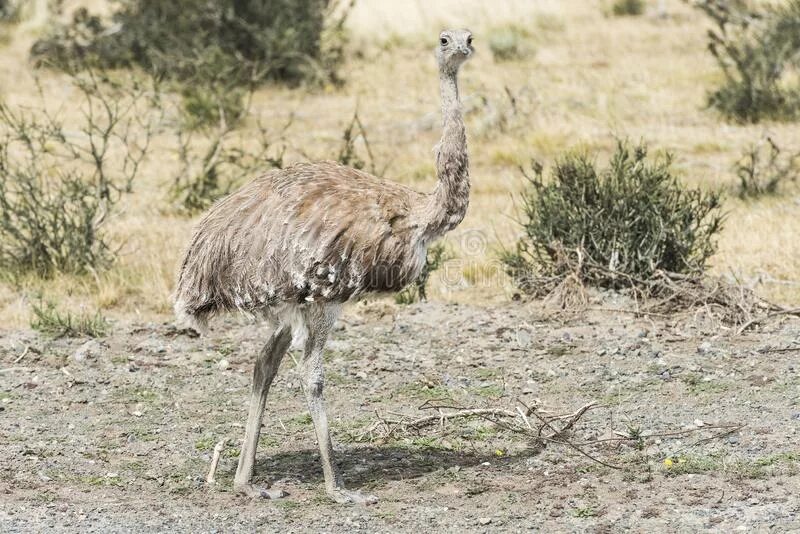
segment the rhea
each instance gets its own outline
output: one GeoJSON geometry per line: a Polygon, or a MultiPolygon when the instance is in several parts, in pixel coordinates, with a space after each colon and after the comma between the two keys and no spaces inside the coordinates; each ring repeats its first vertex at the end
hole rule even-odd
{"type": "Polygon", "coordinates": [[[377,498],[345,489],[334,459],[323,395],[323,348],[343,304],[369,293],[398,291],[417,278],[425,264],[428,245],[462,222],[468,206],[470,189],[467,144],[457,82],[458,69],[473,53],[471,32],[465,30],[442,31],[436,50],[439,71],[444,133],[435,150],[437,183],[433,192],[425,195],[402,185],[329,161],[297,164],[265,174],[215,204],[199,221],[180,267],[174,303],[177,319],[203,333],[210,317],[220,312],[241,310],[264,318],[272,333],[255,361],[249,412],[234,482],[235,491],[255,497],[276,498],[286,495],[282,490],[252,485],[256,452],[267,395],[284,355],[293,344],[304,348],[301,366],[303,388],[319,446],[326,491],[337,502],[374,503],[377,498]]]}

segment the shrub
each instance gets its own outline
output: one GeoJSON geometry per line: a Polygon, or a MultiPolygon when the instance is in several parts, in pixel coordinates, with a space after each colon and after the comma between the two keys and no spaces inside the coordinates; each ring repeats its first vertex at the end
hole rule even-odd
{"type": "Polygon", "coordinates": [[[797,70],[800,65],[800,0],[791,0],[785,4],[768,5],[759,11],[752,11],[744,0],[701,0],[695,4],[715,23],[715,28],[709,31],[709,49],[723,73],[724,79],[721,85],[709,93],[708,104],[730,120],[753,123],[766,119],[789,120],[797,118],[800,110],[800,85],[797,81],[797,70]]]}
{"type": "Polygon", "coordinates": [[[212,87],[201,85],[188,85],[182,88],[183,106],[183,127],[189,130],[224,125],[236,125],[246,113],[246,91],[241,88],[231,88],[224,90],[218,87],[212,87]]]}
{"type": "MultiPolygon", "coordinates": [[[[169,193],[181,212],[191,215],[202,212],[245,180],[273,168],[282,168],[285,146],[276,152],[270,135],[263,127],[259,127],[259,134],[255,140],[257,144],[254,149],[249,149],[242,135],[234,135],[233,128],[222,121],[204,145],[197,143],[192,132],[187,133],[182,128],[177,131],[180,168],[171,185],[169,193]]],[[[291,124],[291,118],[281,131],[281,138],[291,124]]]]}
{"type": "Polygon", "coordinates": [[[119,7],[110,20],[106,21],[82,8],[75,11],[71,24],[58,27],[32,47],[31,54],[36,64],[51,66],[69,71],[89,67],[114,69],[136,66],[171,79],[226,87],[270,81],[280,81],[294,84],[308,80],[337,81],[336,69],[342,53],[343,25],[348,9],[338,9],[340,2],[328,0],[225,0],[213,2],[202,0],[119,0],[119,7]]]}
{"type": "Polygon", "coordinates": [[[336,159],[340,164],[369,172],[374,175],[381,176],[385,173],[386,168],[378,169],[376,163],[367,135],[367,131],[359,117],[356,109],[350,122],[343,131],[342,136],[342,144],[336,159]],[[357,142],[360,138],[362,141],[366,155],[360,155],[357,146],[357,142]]]}
{"type": "Polygon", "coordinates": [[[31,272],[45,278],[57,272],[81,273],[106,267],[116,254],[102,228],[123,193],[129,192],[148,147],[151,132],[149,125],[141,122],[137,107],[139,94],[125,98],[120,91],[102,87],[94,77],[76,82],[83,101],[84,122],[66,128],[59,118],[45,111],[15,110],[0,103],[0,270],[7,278],[31,272]]]}
{"type": "Polygon", "coordinates": [[[19,7],[17,3],[11,0],[0,0],[0,22],[16,22],[18,18],[19,14],[19,7]]]}
{"type": "Polygon", "coordinates": [[[781,185],[796,181],[800,172],[800,153],[795,153],[784,155],[780,149],[769,136],[760,142],[749,147],[735,164],[734,169],[739,180],[738,195],[743,199],[777,194],[781,185]]]}
{"type": "Polygon", "coordinates": [[[606,170],[598,170],[593,160],[581,153],[568,154],[557,162],[550,181],[544,181],[542,165],[534,164],[532,175],[526,175],[530,186],[522,197],[523,235],[514,250],[503,253],[502,258],[510,275],[523,290],[538,295],[547,294],[569,278],[578,283],[607,288],[619,288],[646,283],[660,271],[695,274],[703,271],[707,260],[715,251],[714,238],[721,228],[718,194],[685,188],[677,181],[671,169],[671,156],[649,159],[644,145],[634,146],[620,142],[606,170]]]}
{"type": "Polygon", "coordinates": [[[99,311],[94,314],[89,314],[85,312],[76,315],[67,311],[61,312],[53,302],[40,302],[32,304],[31,309],[33,316],[30,324],[31,328],[52,337],[102,337],[109,331],[109,324],[99,311]]]}
{"type": "Polygon", "coordinates": [[[612,13],[616,16],[637,16],[643,14],[645,6],[644,0],[615,0],[615,1],[612,7],[612,13]]]}
{"type": "Polygon", "coordinates": [[[427,284],[431,274],[440,268],[446,262],[452,258],[451,254],[447,250],[444,244],[438,243],[431,246],[428,250],[425,264],[418,278],[410,285],[395,295],[395,303],[406,305],[419,301],[427,301],[427,284]]]}
{"type": "Polygon", "coordinates": [[[488,43],[494,60],[497,62],[517,60],[527,57],[533,53],[533,49],[528,40],[530,36],[527,30],[515,25],[505,26],[491,29],[488,36],[488,43]]]}

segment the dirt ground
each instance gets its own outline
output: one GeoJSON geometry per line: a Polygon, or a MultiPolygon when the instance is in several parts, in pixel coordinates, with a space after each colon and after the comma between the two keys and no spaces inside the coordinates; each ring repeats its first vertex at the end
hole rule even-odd
{"type": "Polygon", "coordinates": [[[272,480],[291,494],[280,501],[252,501],[230,491],[248,400],[251,361],[265,333],[256,325],[235,317],[218,323],[208,338],[190,338],[166,324],[116,324],[113,335],[100,340],[46,339],[31,331],[5,331],[0,334],[0,532],[63,531],[100,532],[147,531],[194,532],[278,531],[287,532],[421,532],[508,531],[579,532],[800,531],[800,376],[798,372],[800,321],[778,320],[742,336],[691,321],[651,320],[600,310],[566,319],[549,317],[538,307],[521,303],[487,307],[426,303],[404,307],[375,302],[349,308],[328,347],[326,394],[340,463],[348,485],[380,496],[377,506],[335,506],[326,500],[312,426],[304,406],[293,358],[286,358],[269,399],[256,469],[256,481],[272,480]],[[552,443],[539,451],[528,438],[481,419],[455,419],[418,433],[400,432],[389,439],[365,432],[382,414],[425,415],[417,409],[428,399],[447,399],[450,406],[510,408],[537,399],[554,411],[569,412],[592,400],[603,405],[585,415],[570,438],[573,443],[640,434],[640,441],[603,441],[581,449],[616,468],[606,467],[564,445],[552,443]],[[214,489],[204,484],[215,442],[228,437],[214,489]],[[736,432],[719,425],[745,425],[736,432]]]}

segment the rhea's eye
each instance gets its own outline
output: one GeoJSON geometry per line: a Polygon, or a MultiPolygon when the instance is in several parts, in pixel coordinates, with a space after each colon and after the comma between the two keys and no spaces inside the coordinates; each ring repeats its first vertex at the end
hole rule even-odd
{"type": "Polygon", "coordinates": [[[473,40],[472,36],[471,36],[467,38],[467,42],[468,46],[471,46],[473,41],[473,40]]]}
{"type": "Polygon", "coordinates": [[[448,43],[448,39],[445,37],[441,37],[440,40],[440,42],[442,46],[446,46],[448,43]]]}

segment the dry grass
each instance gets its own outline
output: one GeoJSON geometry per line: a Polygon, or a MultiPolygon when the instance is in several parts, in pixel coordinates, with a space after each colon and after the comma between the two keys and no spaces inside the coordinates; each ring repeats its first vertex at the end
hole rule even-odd
{"type": "MultiPolygon", "coordinates": [[[[336,156],[342,132],[357,105],[379,165],[390,161],[387,175],[424,191],[433,188],[432,148],[438,139],[438,86],[432,48],[438,27],[467,25],[475,33],[478,53],[463,72],[463,94],[468,111],[474,194],[466,221],[446,239],[458,259],[431,279],[430,299],[462,301],[506,300],[511,289],[507,280],[497,274],[495,255],[498,245],[514,243],[518,233],[512,196],[524,185],[515,165],[534,156],[546,161],[576,144],[606,155],[615,147],[615,136],[645,140],[651,147],[672,150],[685,182],[706,187],[733,187],[736,179],[730,167],[744,148],[768,131],[786,149],[800,148],[800,132],[794,124],[726,125],[713,112],[703,109],[706,88],[718,77],[705,45],[705,21],[680,0],[667,1],[668,19],[657,18],[653,12],[634,18],[606,17],[601,6],[581,0],[542,1],[514,0],[492,2],[441,0],[434,2],[359,3],[350,21],[360,53],[343,70],[348,83],[342,88],[312,91],[267,87],[256,93],[252,108],[264,123],[280,129],[291,112],[297,116],[288,134],[288,159],[336,156]],[[514,21],[531,28],[536,54],[518,61],[495,63],[482,36],[487,29],[514,21]],[[517,115],[512,114],[506,86],[517,99],[517,115]]],[[[94,278],[60,278],[43,286],[31,279],[22,290],[0,286],[0,312],[6,325],[28,323],[27,297],[33,290],[42,290],[45,296],[104,309],[111,317],[130,316],[157,317],[167,313],[176,260],[190,232],[192,221],[167,215],[167,188],[176,158],[165,139],[162,148],[153,153],[133,196],[127,197],[123,215],[110,228],[126,251],[114,268],[94,278]]],[[[800,229],[800,198],[796,190],[777,198],[751,203],[727,198],[728,219],[713,266],[717,273],[731,273],[753,284],[762,295],[788,304],[800,300],[800,229]]],[[[25,55],[35,31],[29,28],[15,34],[0,55],[0,95],[11,104],[34,103],[33,78],[25,55]]],[[[69,85],[62,75],[41,73],[47,97],[56,107],[69,101],[69,85]]]]}

